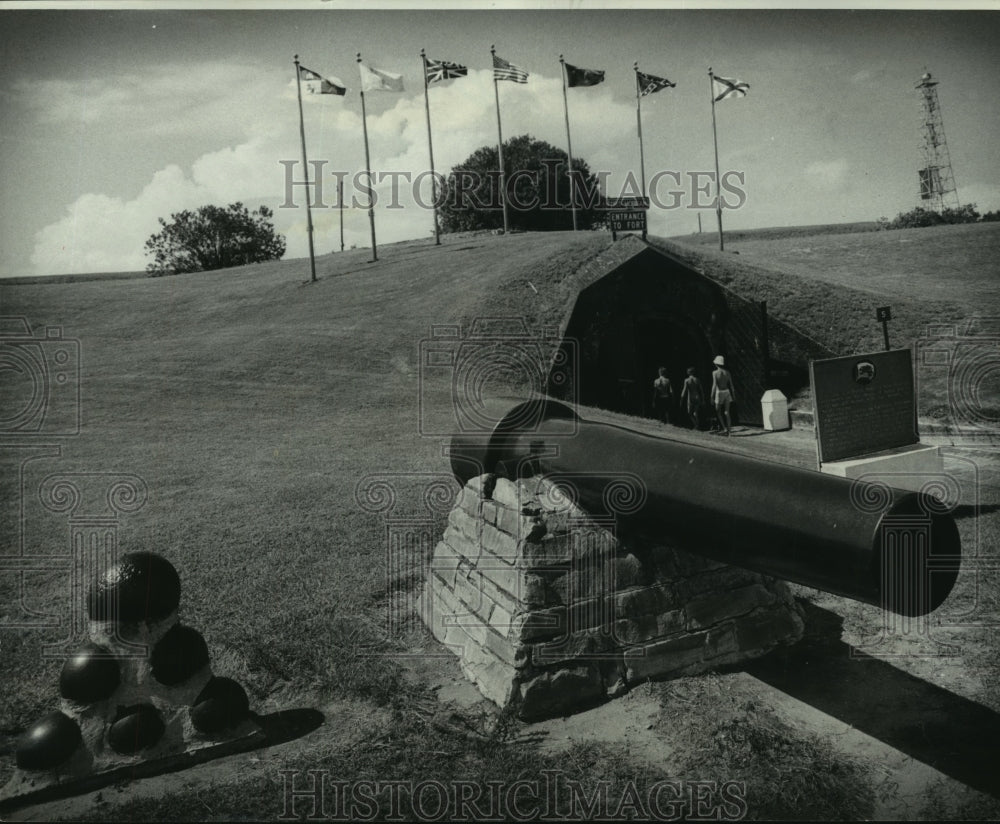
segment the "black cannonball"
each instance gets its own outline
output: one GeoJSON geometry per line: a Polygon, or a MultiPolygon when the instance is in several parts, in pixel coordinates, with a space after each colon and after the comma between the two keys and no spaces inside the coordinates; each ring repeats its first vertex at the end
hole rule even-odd
{"type": "Polygon", "coordinates": [[[138,704],[132,706],[119,708],[118,714],[108,733],[108,741],[111,747],[120,754],[131,755],[156,743],[164,733],[165,726],[158,710],[150,704],[138,704]]]}
{"type": "Polygon", "coordinates": [[[163,636],[153,649],[150,661],[153,675],[156,680],[165,685],[173,685],[181,683],[196,673],[209,662],[209,653],[206,643],[200,633],[187,626],[176,624],[163,636]]]}
{"type": "Polygon", "coordinates": [[[81,732],[76,722],[61,712],[53,712],[36,722],[21,736],[16,747],[15,759],[18,767],[27,770],[44,770],[51,769],[63,763],[71,757],[81,742],[81,732]]]}
{"type": "Polygon", "coordinates": [[[118,662],[106,648],[95,644],[88,644],[65,661],[60,676],[59,684],[62,697],[81,703],[89,704],[108,698],[116,689],[120,682],[120,671],[118,662]]]}
{"type": "Polygon", "coordinates": [[[223,677],[213,677],[196,699],[190,713],[192,723],[198,731],[207,734],[214,734],[237,725],[249,716],[249,703],[247,695],[242,686],[234,680],[223,677]]]}
{"type": "Polygon", "coordinates": [[[120,621],[133,622],[143,621],[150,622],[164,618],[177,608],[180,598],[180,579],[174,567],[163,557],[151,552],[133,552],[126,554],[100,578],[93,582],[88,595],[88,611],[91,619],[107,621],[116,618],[120,621]]]}

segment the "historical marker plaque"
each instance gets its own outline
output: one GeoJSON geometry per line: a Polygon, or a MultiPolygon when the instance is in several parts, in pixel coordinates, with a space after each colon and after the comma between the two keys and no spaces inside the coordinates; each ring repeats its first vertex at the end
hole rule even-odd
{"type": "Polygon", "coordinates": [[[813,394],[815,424],[820,463],[847,459],[920,442],[917,431],[912,360],[910,349],[906,349],[810,361],[810,376],[813,394]]]}

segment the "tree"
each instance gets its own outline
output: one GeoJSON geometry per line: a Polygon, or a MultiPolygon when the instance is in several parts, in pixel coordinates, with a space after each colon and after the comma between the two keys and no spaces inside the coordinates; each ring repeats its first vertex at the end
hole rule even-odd
{"type": "MultiPolygon", "coordinates": [[[[528,135],[522,135],[505,142],[503,146],[509,225],[511,229],[541,231],[572,229],[573,223],[570,205],[570,179],[568,173],[566,152],[528,135]]],[[[451,170],[439,194],[439,218],[442,231],[449,232],[502,228],[503,220],[497,147],[483,146],[451,170]]],[[[578,228],[590,229],[605,223],[605,216],[599,207],[602,201],[597,176],[592,174],[586,162],[578,158],[574,162],[574,181],[578,228]]]]}
{"type": "Polygon", "coordinates": [[[147,265],[147,273],[151,276],[213,270],[269,260],[278,260],[285,254],[286,246],[283,236],[276,234],[271,219],[274,213],[264,205],[250,213],[242,203],[236,202],[224,209],[213,205],[202,206],[195,212],[186,210],[172,215],[169,225],[163,218],[158,218],[162,231],[151,236],[145,243],[146,253],[154,256],[154,262],[147,265]]]}

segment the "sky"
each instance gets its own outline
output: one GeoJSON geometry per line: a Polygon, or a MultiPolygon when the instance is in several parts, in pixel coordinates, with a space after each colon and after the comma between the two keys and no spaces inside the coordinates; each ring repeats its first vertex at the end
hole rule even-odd
{"type": "Polygon", "coordinates": [[[720,170],[746,195],[723,214],[727,229],[876,220],[917,206],[923,111],[915,86],[925,69],[935,77],[959,200],[986,210],[1000,209],[999,6],[961,11],[908,10],[680,9],[675,6],[595,8],[585,2],[464,10],[469,5],[442,3],[380,10],[334,0],[278,10],[235,3],[224,9],[170,7],[162,2],[127,8],[72,10],[0,2],[0,277],[141,270],[149,263],[143,243],[173,213],[207,204],[267,205],[288,244],[287,258],[308,255],[304,187],[287,188],[286,169],[303,179],[293,56],[315,72],[343,80],[348,94],[304,96],[304,128],[309,160],[322,164],[323,200],[313,211],[317,255],[341,248],[335,172],[347,174],[346,246],[369,244],[367,202],[351,183],[365,165],[356,52],[372,67],[403,74],[406,91],[365,94],[372,169],[386,178],[377,188],[376,226],[379,243],[432,236],[432,213],[417,202],[406,179],[429,169],[421,54],[466,65],[469,76],[430,86],[435,169],[446,172],[482,146],[497,144],[497,122],[489,49],[529,72],[528,84],[498,84],[504,139],[527,133],[565,150],[566,129],[559,55],[573,65],[606,71],[605,83],[567,90],[573,154],[607,175],[606,192],[615,195],[639,169],[634,66],[678,84],[641,100],[647,179],[661,172],[649,223],[652,234],[677,235],[715,226],[700,173],[715,170],[709,72],[750,83],[748,96],[716,104],[720,170]],[[396,203],[389,172],[397,172],[396,203]]]}

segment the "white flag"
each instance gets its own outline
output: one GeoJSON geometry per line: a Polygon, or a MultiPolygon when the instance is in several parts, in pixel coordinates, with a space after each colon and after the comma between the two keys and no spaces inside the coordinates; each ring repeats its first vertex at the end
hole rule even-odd
{"type": "Polygon", "coordinates": [[[404,91],[403,79],[402,75],[377,69],[358,62],[361,77],[362,91],[393,91],[400,92],[404,91]]]}
{"type": "Polygon", "coordinates": [[[717,76],[713,76],[714,91],[715,95],[714,100],[717,102],[732,97],[745,97],[749,89],[749,84],[740,80],[731,80],[717,76]]]}

